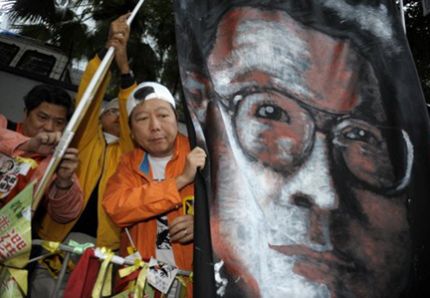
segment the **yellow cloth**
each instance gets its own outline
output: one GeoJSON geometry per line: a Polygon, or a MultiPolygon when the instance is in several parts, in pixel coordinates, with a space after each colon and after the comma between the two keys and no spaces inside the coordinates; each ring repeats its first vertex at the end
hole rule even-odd
{"type": "Polygon", "coordinates": [[[96,282],[93,288],[92,294],[92,298],[96,298],[108,296],[111,296],[112,269],[110,263],[114,254],[109,250],[105,248],[102,248],[102,252],[105,256],[98,274],[96,282]]]}
{"type": "MultiPolygon", "coordinates": [[[[80,184],[84,192],[84,209],[87,204],[92,192],[98,181],[100,179],[98,190],[98,226],[96,244],[97,247],[106,247],[114,250],[119,248],[119,228],[113,223],[105,212],[102,206],[102,201],[105,188],[107,181],[115,171],[122,153],[131,150],[133,146],[127,122],[126,109],[126,100],[128,95],[135,87],[135,85],[127,89],[121,91],[119,95],[121,136],[119,143],[107,145],[105,141],[101,127],[99,123],[99,113],[106,88],[109,84],[110,76],[109,74],[102,82],[88,110],[86,115],[82,121],[71,146],[78,147],[80,161],[77,173],[80,184]]],[[[60,224],[56,222],[49,216],[45,216],[38,231],[39,236],[43,239],[62,242],[72,229],[78,218],[75,220],[66,224],[60,224]]],[[[77,96],[77,102],[78,104],[86,88],[95,72],[100,64],[100,59],[96,56],[89,63],[82,77],[77,96]]]]}

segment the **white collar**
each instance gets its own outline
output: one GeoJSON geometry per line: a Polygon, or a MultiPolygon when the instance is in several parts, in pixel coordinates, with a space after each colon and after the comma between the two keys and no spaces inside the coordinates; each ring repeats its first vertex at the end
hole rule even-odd
{"type": "Polygon", "coordinates": [[[116,136],[106,132],[103,132],[104,138],[106,142],[108,145],[111,144],[115,143],[119,141],[119,137],[116,136]]]}

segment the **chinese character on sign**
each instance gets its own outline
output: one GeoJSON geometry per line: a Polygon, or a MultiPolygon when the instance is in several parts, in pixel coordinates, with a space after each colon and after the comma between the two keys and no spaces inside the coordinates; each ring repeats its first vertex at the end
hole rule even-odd
{"type": "Polygon", "coordinates": [[[7,216],[1,216],[0,219],[0,232],[1,232],[7,228],[10,224],[9,220],[7,216]]]}
{"type": "Polygon", "coordinates": [[[12,230],[5,234],[0,237],[0,262],[5,260],[15,255],[24,249],[27,245],[21,236],[17,233],[15,229],[12,229],[12,230]]]}

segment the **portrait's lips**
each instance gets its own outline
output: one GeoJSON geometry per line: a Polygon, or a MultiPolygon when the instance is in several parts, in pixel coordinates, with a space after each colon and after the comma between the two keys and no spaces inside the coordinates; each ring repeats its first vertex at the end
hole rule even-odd
{"type": "Polygon", "coordinates": [[[273,245],[269,244],[270,248],[278,252],[288,256],[296,257],[297,259],[294,266],[294,272],[303,276],[310,280],[320,283],[331,283],[333,276],[333,272],[340,274],[348,272],[356,272],[361,270],[357,264],[352,259],[342,255],[337,254],[332,251],[320,252],[315,251],[303,245],[273,245]]]}

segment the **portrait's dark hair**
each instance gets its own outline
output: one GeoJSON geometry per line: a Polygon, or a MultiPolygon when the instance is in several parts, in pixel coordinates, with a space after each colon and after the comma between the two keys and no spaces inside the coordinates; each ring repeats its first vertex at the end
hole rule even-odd
{"type": "Polygon", "coordinates": [[[46,84],[42,84],[34,87],[27,93],[24,98],[25,108],[27,113],[38,107],[41,103],[45,102],[65,107],[67,112],[67,119],[70,119],[74,110],[74,103],[71,97],[64,89],[59,87],[46,84]]]}

